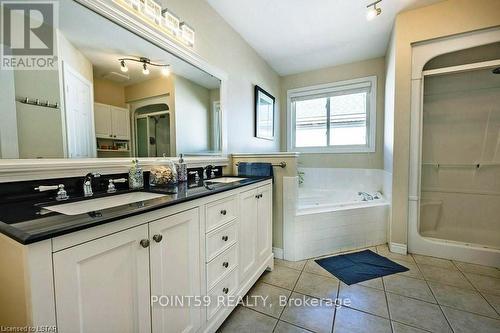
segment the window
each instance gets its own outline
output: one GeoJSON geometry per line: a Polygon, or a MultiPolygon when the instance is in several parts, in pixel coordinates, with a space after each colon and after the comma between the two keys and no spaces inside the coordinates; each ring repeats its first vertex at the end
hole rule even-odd
{"type": "Polygon", "coordinates": [[[353,80],[333,83],[325,85],[289,90],[288,95],[289,108],[288,119],[288,150],[292,151],[313,152],[337,152],[341,153],[358,152],[375,152],[376,92],[376,76],[353,80]]]}

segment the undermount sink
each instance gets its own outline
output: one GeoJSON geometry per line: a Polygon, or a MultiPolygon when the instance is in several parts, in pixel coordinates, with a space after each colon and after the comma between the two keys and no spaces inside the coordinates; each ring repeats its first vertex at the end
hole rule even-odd
{"type": "Polygon", "coordinates": [[[222,178],[218,178],[205,181],[205,183],[230,183],[240,181],[248,178],[229,177],[220,177],[222,178]]]}
{"type": "Polygon", "coordinates": [[[77,215],[111,208],[157,198],[164,197],[164,194],[160,194],[144,192],[133,192],[124,194],[81,201],[50,206],[43,206],[44,209],[66,215],[77,215]]]}

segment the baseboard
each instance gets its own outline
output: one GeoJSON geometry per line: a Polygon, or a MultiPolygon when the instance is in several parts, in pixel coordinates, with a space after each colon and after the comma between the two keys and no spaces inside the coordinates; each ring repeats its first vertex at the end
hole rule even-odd
{"type": "Polygon", "coordinates": [[[274,258],[278,259],[282,259],[284,258],[284,254],[283,249],[279,248],[273,247],[272,251],[274,254],[274,258]]]}
{"type": "Polygon", "coordinates": [[[389,245],[389,250],[392,252],[404,255],[408,254],[407,253],[407,245],[405,244],[390,242],[389,245]]]}

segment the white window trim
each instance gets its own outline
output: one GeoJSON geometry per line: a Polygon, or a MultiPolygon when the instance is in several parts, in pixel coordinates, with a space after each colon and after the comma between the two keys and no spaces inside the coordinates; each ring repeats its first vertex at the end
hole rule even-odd
{"type": "Polygon", "coordinates": [[[377,95],[377,76],[369,76],[350,80],[340,81],[331,83],[291,89],[287,91],[287,151],[293,151],[305,153],[373,153],[376,149],[376,109],[377,103],[376,99],[377,95]],[[368,140],[366,145],[359,145],[328,147],[294,147],[294,134],[295,122],[294,111],[292,105],[292,98],[294,98],[311,95],[331,93],[348,89],[349,90],[366,87],[368,86],[372,87],[368,99],[367,136],[368,140]]]}

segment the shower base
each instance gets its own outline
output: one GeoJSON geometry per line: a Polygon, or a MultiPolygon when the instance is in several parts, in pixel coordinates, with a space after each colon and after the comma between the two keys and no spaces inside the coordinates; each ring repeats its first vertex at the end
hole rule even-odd
{"type": "Polygon", "coordinates": [[[500,249],[500,231],[468,228],[450,227],[446,227],[433,230],[420,231],[420,234],[425,237],[459,242],[475,246],[492,248],[496,249],[500,249]]]}

